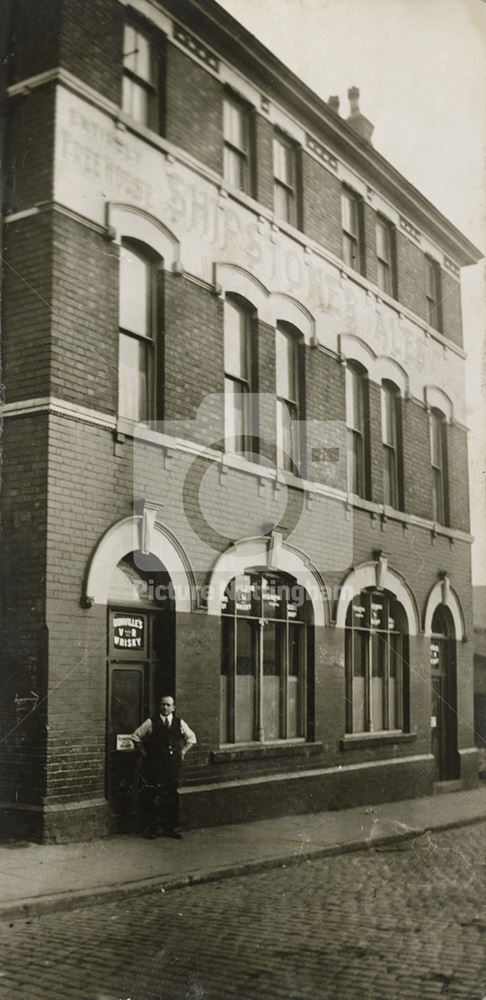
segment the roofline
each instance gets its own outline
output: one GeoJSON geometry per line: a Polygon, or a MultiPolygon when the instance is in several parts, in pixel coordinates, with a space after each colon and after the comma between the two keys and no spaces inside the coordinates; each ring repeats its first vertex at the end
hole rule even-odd
{"type": "Polygon", "coordinates": [[[309,87],[290,70],[250,32],[215,0],[162,0],[164,6],[171,8],[175,16],[182,18],[196,12],[200,21],[211,25],[225,37],[218,39],[222,54],[233,53],[258,68],[259,76],[268,89],[275,91],[277,86],[289,101],[315,119],[315,128],[326,130],[323,138],[327,141],[331,138],[354,164],[383,191],[389,194],[396,205],[415,220],[419,227],[436,239],[460,266],[475,264],[483,258],[483,252],[478,248],[378,151],[363,139],[309,87]]]}

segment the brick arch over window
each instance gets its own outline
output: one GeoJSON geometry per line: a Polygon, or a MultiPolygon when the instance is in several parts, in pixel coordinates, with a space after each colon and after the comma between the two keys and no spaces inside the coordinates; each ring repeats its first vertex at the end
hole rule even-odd
{"type": "Polygon", "coordinates": [[[341,334],[339,340],[340,352],[343,359],[348,362],[356,361],[367,370],[369,378],[378,384],[385,380],[392,382],[398,387],[403,397],[409,392],[409,377],[407,371],[394,359],[386,355],[376,355],[372,348],[359,337],[353,334],[341,334]]]}
{"type": "Polygon", "coordinates": [[[251,273],[237,265],[222,262],[214,264],[215,283],[224,295],[232,293],[239,295],[251,303],[257,312],[260,320],[275,328],[278,321],[289,323],[299,331],[307,345],[315,343],[315,318],[305,306],[295,298],[284,293],[272,292],[251,273]]]}
{"type": "Polygon", "coordinates": [[[424,397],[426,405],[431,409],[435,409],[443,413],[448,423],[454,419],[453,404],[451,398],[441,389],[434,385],[426,385],[424,388],[424,397]]]}
{"type": "Polygon", "coordinates": [[[107,226],[112,233],[116,242],[120,243],[124,240],[133,240],[144,244],[155,252],[159,256],[161,263],[166,270],[181,272],[182,268],[180,257],[180,243],[176,236],[160,221],[146,212],[125,204],[112,202],[107,204],[107,226]]]}
{"type": "Polygon", "coordinates": [[[148,542],[146,521],[142,515],[135,515],[122,520],[110,527],[98,544],[93,554],[89,565],[84,588],[84,604],[89,607],[93,604],[106,604],[108,600],[108,592],[112,576],[120,560],[132,552],[143,551],[156,557],[165,567],[173,584],[176,612],[190,612],[196,605],[196,590],[194,576],[188,559],[182,546],[173,534],[164,525],[157,523],[151,525],[149,532],[150,538],[148,542]]]}
{"type": "Polygon", "coordinates": [[[440,606],[447,607],[451,614],[453,620],[456,640],[460,641],[465,639],[465,623],[463,609],[456,593],[449,584],[448,578],[444,578],[443,580],[437,581],[430,591],[426,603],[424,615],[424,634],[431,637],[432,631],[432,622],[435,611],[440,606]]]}
{"type": "Polygon", "coordinates": [[[208,614],[220,616],[221,612],[221,602],[226,589],[231,580],[244,572],[250,567],[258,567],[260,571],[268,570],[285,573],[293,577],[306,591],[313,608],[314,625],[323,626],[330,621],[328,596],[325,585],[318,572],[306,555],[296,548],[281,542],[280,537],[258,536],[238,541],[219,557],[212,570],[208,590],[208,614]]]}
{"type": "Polygon", "coordinates": [[[342,583],[336,609],[336,627],[344,629],[346,622],[346,616],[351,600],[363,590],[370,588],[375,588],[387,590],[394,595],[403,608],[407,617],[408,625],[408,634],[414,636],[420,633],[420,621],[417,604],[412,591],[408,585],[400,575],[388,567],[386,558],[362,564],[352,570],[346,577],[342,583]]]}

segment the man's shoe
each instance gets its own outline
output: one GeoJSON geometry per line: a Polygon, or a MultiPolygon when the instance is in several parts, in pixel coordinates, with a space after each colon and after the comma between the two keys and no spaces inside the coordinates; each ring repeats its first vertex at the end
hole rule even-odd
{"type": "Polygon", "coordinates": [[[164,832],[164,836],[169,838],[178,840],[182,840],[182,834],[179,832],[175,830],[167,830],[165,831],[164,832]]]}

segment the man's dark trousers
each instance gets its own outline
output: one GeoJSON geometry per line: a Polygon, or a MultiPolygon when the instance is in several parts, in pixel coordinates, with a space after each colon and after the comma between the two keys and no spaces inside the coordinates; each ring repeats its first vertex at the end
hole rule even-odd
{"type": "Polygon", "coordinates": [[[148,834],[156,833],[158,828],[162,827],[163,832],[170,833],[179,825],[179,805],[178,784],[182,760],[182,749],[184,742],[180,720],[173,714],[171,726],[167,727],[159,715],[152,720],[152,731],[144,740],[145,757],[143,763],[143,774],[146,785],[142,791],[141,807],[146,816],[148,834]]]}

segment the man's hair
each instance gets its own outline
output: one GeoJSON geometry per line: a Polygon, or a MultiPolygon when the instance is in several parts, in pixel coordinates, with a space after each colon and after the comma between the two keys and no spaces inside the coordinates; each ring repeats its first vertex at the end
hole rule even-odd
{"type": "Polygon", "coordinates": [[[160,700],[162,703],[162,700],[170,698],[171,700],[175,702],[175,699],[173,695],[169,693],[167,693],[161,695],[160,700]]]}

